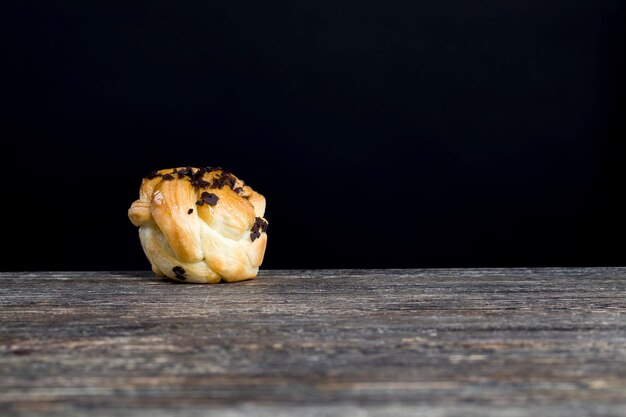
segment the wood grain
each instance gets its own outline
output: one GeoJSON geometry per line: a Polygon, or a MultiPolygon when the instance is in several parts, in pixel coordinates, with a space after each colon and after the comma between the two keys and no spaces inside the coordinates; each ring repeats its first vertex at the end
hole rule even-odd
{"type": "Polygon", "coordinates": [[[626,416],[626,268],[595,268],[589,269],[381,270],[262,271],[257,280],[233,284],[203,285],[178,284],[155,277],[150,273],[116,272],[0,273],[0,416],[252,416],[569,416],[626,416]]]}

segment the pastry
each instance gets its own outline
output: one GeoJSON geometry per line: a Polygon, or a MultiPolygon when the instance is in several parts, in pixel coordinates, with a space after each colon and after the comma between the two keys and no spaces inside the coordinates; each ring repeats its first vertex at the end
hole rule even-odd
{"type": "Polygon", "coordinates": [[[219,168],[200,168],[185,167],[156,171],[144,178],[141,185],[139,199],[132,203],[128,215],[132,223],[139,228],[139,235],[142,247],[156,274],[184,282],[203,283],[232,282],[255,278],[263,259],[267,241],[267,221],[264,217],[265,207],[265,198],[234,175],[219,168]]]}

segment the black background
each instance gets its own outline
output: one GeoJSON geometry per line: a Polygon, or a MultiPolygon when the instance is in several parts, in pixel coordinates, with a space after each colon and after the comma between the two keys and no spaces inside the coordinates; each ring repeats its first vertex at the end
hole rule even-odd
{"type": "Polygon", "coordinates": [[[136,197],[141,178],[152,169],[186,165],[219,165],[231,170],[267,197],[270,226],[265,268],[524,266],[625,264],[624,145],[624,1],[343,1],[243,2],[180,1],[110,2],[60,1],[35,3],[22,1],[3,5],[1,127],[4,172],[2,212],[6,248],[0,264],[2,270],[71,269],[148,269],[134,228],[127,219],[127,209],[136,197]]]}

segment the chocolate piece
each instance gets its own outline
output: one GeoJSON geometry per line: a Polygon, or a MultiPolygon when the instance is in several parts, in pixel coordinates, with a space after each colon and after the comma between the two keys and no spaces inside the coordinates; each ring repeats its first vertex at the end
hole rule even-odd
{"type": "Polygon", "coordinates": [[[197,205],[202,206],[203,204],[207,204],[212,206],[216,205],[219,199],[220,198],[216,195],[208,192],[203,192],[199,201],[196,202],[197,205]]]}
{"type": "Polygon", "coordinates": [[[255,217],[255,220],[254,225],[252,229],[252,231],[255,231],[255,225],[257,230],[260,228],[262,232],[266,232],[267,230],[268,224],[266,221],[259,217],[255,217]]]}
{"type": "Polygon", "coordinates": [[[226,185],[227,185],[232,189],[234,189],[236,182],[236,178],[231,174],[227,172],[221,172],[223,173],[219,176],[213,179],[213,181],[211,185],[212,188],[217,188],[221,189],[226,185]]]}
{"type": "Polygon", "coordinates": [[[199,188],[207,188],[211,185],[210,184],[209,182],[204,180],[203,177],[205,173],[206,172],[204,168],[199,168],[197,171],[190,176],[190,181],[193,186],[199,188]]]}
{"type": "Polygon", "coordinates": [[[243,190],[243,188],[241,187],[237,187],[234,189],[232,190],[238,194],[241,194],[243,190]]]}
{"type": "Polygon", "coordinates": [[[199,188],[208,188],[210,185],[210,183],[206,181],[199,178],[195,178],[190,181],[193,186],[199,188]]]}
{"type": "Polygon", "coordinates": [[[149,180],[153,179],[162,175],[156,171],[152,171],[152,172],[148,174],[145,178],[149,180]]]}
{"type": "Polygon", "coordinates": [[[220,198],[216,195],[208,192],[203,192],[201,195],[202,200],[207,204],[212,205],[216,205],[219,199],[220,198]]]}
{"type": "Polygon", "coordinates": [[[175,273],[175,277],[181,280],[186,280],[187,278],[187,277],[183,275],[187,272],[180,266],[176,266],[171,270],[175,273]]]}
{"type": "Polygon", "coordinates": [[[200,168],[196,170],[195,173],[192,173],[191,179],[202,179],[204,174],[206,173],[206,172],[205,168],[200,168]]]}
{"type": "Polygon", "coordinates": [[[166,174],[162,176],[162,178],[164,181],[168,181],[176,179],[175,178],[175,177],[169,174],[166,174]]]}
{"type": "Polygon", "coordinates": [[[251,232],[251,241],[253,242],[262,235],[258,232],[251,232]]]}
{"type": "Polygon", "coordinates": [[[193,212],[193,208],[190,208],[187,213],[188,214],[192,214],[193,212]]]}
{"type": "Polygon", "coordinates": [[[227,174],[226,178],[224,181],[225,185],[228,185],[233,190],[236,184],[236,178],[233,176],[229,174],[227,174]]]}
{"type": "Polygon", "coordinates": [[[178,173],[179,178],[182,178],[186,176],[192,179],[194,174],[192,168],[189,166],[187,166],[187,167],[179,169],[177,173],[178,173]]]}

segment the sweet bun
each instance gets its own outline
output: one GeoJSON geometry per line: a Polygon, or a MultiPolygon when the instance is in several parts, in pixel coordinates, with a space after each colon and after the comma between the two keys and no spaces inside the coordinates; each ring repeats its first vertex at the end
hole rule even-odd
{"type": "Polygon", "coordinates": [[[267,222],[264,218],[265,198],[234,175],[219,168],[200,168],[185,167],[156,171],[144,178],[141,185],[139,199],[134,202],[127,213],[132,223],[139,228],[139,235],[142,247],[156,274],[184,282],[201,283],[216,283],[222,280],[231,282],[255,278],[263,259],[267,241],[267,222]]]}

